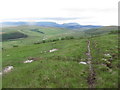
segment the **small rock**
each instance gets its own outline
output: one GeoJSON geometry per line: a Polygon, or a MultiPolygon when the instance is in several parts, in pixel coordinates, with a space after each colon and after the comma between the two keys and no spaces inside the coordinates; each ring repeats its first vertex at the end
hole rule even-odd
{"type": "Polygon", "coordinates": [[[13,68],[13,66],[8,66],[3,70],[3,74],[4,73],[10,72],[13,68]]]}
{"type": "Polygon", "coordinates": [[[49,52],[53,52],[59,50],[57,49],[51,49],[53,50],[49,50],[49,52]]]}
{"type": "Polygon", "coordinates": [[[85,62],[79,62],[79,64],[88,64],[85,62]]]}
{"type": "Polygon", "coordinates": [[[30,63],[34,61],[32,60],[28,60],[24,61],[24,63],[30,63]]]}
{"type": "Polygon", "coordinates": [[[107,59],[103,58],[102,59],[103,61],[107,61],[107,59]]]}
{"type": "Polygon", "coordinates": [[[104,56],[108,57],[112,57],[111,56],[110,54],[104,54],[104,56]]]}

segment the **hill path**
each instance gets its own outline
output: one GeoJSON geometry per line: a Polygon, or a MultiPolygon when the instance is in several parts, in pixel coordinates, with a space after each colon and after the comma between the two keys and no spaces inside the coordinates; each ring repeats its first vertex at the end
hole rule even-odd
{"type": "Polygon", "coordinates": [[[88,52],[86,53],[89,66],[89,73],[88,80],[89,88],[94,88],[95,86],[95,81],[96,77],[95,79],[95,73],[92,63],[92,59],[90,47],[90,40],[87,41],[88,45],[87,43],[87,48],[88,52]]]}

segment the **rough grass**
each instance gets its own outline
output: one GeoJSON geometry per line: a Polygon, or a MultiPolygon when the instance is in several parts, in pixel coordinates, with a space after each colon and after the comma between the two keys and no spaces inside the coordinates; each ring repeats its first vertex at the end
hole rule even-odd
{"type": "Polygon", "coordinates": [[[87,87],[86,79],[87,75],[87,71],[86,74],[85,72],[83,77],[83,73],[83,72],[87,70],[87,66],[81,65],[76,62],[70,61],[65,61],[49,60],[40,60],[42,61],[37,61],[29,64],[23,65],[20,67],[15,67],[14,71],[4,76],[3,77],[3,88],[9,87],[10,88],[22,88],[20,87],[27,88],[62,88],[74,88],[87,87]]]}
{"type": "Polygon", "coordinates": [[[93,58],[93,65],[95,69],[96,75],[96,88],[114,88],[118,87],[118,36],[113,34],[114,35],[105,35],[100,37],[92,38],[91,41],[93,42],[92,45],[91,49],[93,58]],[[106,65],[105,67],[106,63],[103,59],[102,61],[103,58],[107,60],[108,61],[110,61],[110,58],[105,56],[104,54],[106,54],[106,53],[111,55],[112,59],[110,64],[111,68],[107,66],[106,65]]]}
{"type": "Polygon", "coordinates": [[[12,65],[16,68],[11,72],[3,77],[3,87],[42,87],[51,87],[55,88],[56,87],[64,87],[62,88],[68,87],[72,87],[70,88],[77,87],[87,87],[87,81],[86,83],[87,73],[87,65],[83,65],[79,64],[80,59],[82,58],[86,58],[85,53],[86,49],[86,45],[85,41],[87,41],[83,39],[81,40],[70,40],[58,41],[55,43],[50,42],[37,45],[33,45],[21,47],[13,48],[6,50],[3,51],[3,67],[7,66],[8,65],[12,65]],[[29,64],[23,64],[22,61],[24,61],[29,57],[37,57],[42,59],[29,64]],[[52,53],[48,52],[49,51],[48,50],[52,49],[57,47],[58,51],[52,53]],[[48,51],[45,53],[44,51],[48,51]],[[40,52],[42,51],[43,53],[40,52]],[[10,56],[5,56],[8,55],[10,56]],[[59,56],[59,61],[58,59],[59,56]],[[14,72],[14,76],[13,74],[14,72]]]}
{"type": "MultiPolygon", "coordinates": [[[[100,36],[81,39],[62,40],[53,42],[48,42],[40,44],[29,44],[28,46],[28,41],[31,40],[30,42],[36,40],[37,40],[37,37],[33,39],[32,38],[32,37],[25,40],[17,47],[11,47],[9,46],[18,40],[6,42],[2,45],[6,45],[6,47],[10,47],[3,50],[3,68],[9,65],[13,65],[14,67],[13,71],[5,75],[3,75],[3,88],[88,88],[87,78],[88,76],[88,65],[83,65],[78,63],[81,61],[87,61],[86,54],[85,56],[87,49],[87,42],[88,38],[91,42],[91,47],[90,45],[91,50],[92,60],[93,65],[96,75],[96,80],[95,87],[98,88],[117,88],[118,82],[117,83],[118,77],[118,48],[118,39],[117,34],[108,34],[100,36]],[[112,68],[107,67],[101,64],[105,64],[105,62],[101,59],[103,58],[107,58],[105,59],[109,60],[109,58],[104,56],[105,53],[109,53],[112,57],[113,59],[111,65],[112,63],[112,68]],[[24,64],[23,61],[27,60],[30,57],[38,58],[38,60],[33,62],[33,63],[24,64]],[[55,48],[59,50],[51,53],[47,51],[52,49],[55,48]],[[25,43],[26,40],[26,45],[25,43]]],[[[55,33],[53,36],[57,36],[55,33]]],[[[30,31],[30,35],[31,33],[33,31],[30,31]]],[[[36,32],[34,32],[34,36],[35,35],[36,32]]],[[[51,35],[53,34],[52,32],[51,35]]]]}

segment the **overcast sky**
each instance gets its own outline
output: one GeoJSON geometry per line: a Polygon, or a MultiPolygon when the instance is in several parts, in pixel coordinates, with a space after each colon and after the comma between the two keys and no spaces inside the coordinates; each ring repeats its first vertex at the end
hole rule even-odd
{"type": "Polygon", "coordinates": [[[90,25],[117,25],[118,23],[118,1],[120,0],[0,0],[0,12],[1,10],[0,19],[2,21],[39,21],[53,21],[59,23],[63,23],[76,22],[83,25],[89,24],[90,25]]]}

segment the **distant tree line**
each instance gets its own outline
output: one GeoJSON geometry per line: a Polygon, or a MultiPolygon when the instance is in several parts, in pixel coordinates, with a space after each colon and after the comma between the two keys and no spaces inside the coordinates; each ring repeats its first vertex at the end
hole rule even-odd
{"type": "Polygon", "coordinates": [[[40,29],[31,29],[31,31],[37,32],[42,34],[46,34],[44,32],[40,31],[38,30],[40,29]]]}
{"type": "Polygon", "coordinates": [[[18,32],[13,32],[11,33],[6,33],[2,35],[2,41],[6,41],[11,39],[24,38],[28,37],[28,36],[22,33],[18,32]]]}

